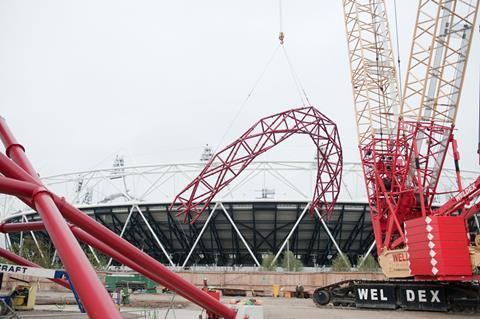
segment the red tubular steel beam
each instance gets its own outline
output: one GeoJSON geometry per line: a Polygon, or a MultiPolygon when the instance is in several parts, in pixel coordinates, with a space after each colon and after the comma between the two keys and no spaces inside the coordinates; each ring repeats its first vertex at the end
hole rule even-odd
{"type": "Polygon", "coordinates": [[[24,169],[16,163],[11,160],[6,156],[0,152],[0,165],[1,173],[7,177],[21,181],[31,183],[37,185],[42,184],[33,177],[24,171],[24,169]]]}
{"type": "Polygon", "coordinates": [[[6,155],[10,158],[21,167],[38,182],[40,182],[39,178],[37,173],[28,159],[25,155],[25,150],[23,146],[19,144],[13,134],[10,130],[4,118],[0,116],[0,138],[6,148],[6,155]]]}
{"type": "MultiPolygon", "coordinates": [[[[233,319],[236,315],[235,311],[219,302],[195,286],[167,268],[151,257],[147,255],[131,244],[119,237],[103,226],[97,223],[80,211],[66,202],[64,199],[52,194],[56,203],[66,218],[75,223],[77,226],[70,226],[72,233],[79,239],[109,256],[144,275],[154,281],[181,295],[185,298],[227,319],[233,319]],[[95,237],[81,227],[77,227],[80,224],[88,224],[87,229],[93,230],[93,232],[100,230],[102,235],[95,237]],[[125,246],[130,253],[125,255],[125,246]],[[77,224],[75,221],[79,219],[83,221],[77,224]],[[102,242],[96,238],[102,238],[102,242]]],[[[28,223],[18,223],[4,224],[0,225],[0,232],[7,233],[25,231],[38,231],[45,230],[45,225],[41,222],[30,222],[28,223]]]]}
{"type": "MultiPolygon", "coordinates": [[[[98,250],[136,271],[143,274],[150,279],[156,282],[164,280],[158,275],[147,270],[135,263],[133,261],[96,238],[79,228],[73,225],[69,225],[76,238],[98,250]]],[[[0,224],[0,232],[5,233],[13,233],[25,231],[45,231],[45,226],[43,222],[39,221],[40,222],[12,223],[6,223],[0,224]]]]}
{"type": "MultiPolygon", "coordinates": [[[[45,189],[39,189],[34,192],[32,201],[35,208],[41,217],[52,241],[55,246],[69,276],[78,293],[81,300],[90,318],[95,319],[120,319],[122,318],[113,301],[101,282],[57,207],[56,206],[49,192],[45,189]]],[[[6,176],[15,178],[42,186],[37,174],[28,160],[25,155],[23,147],[17,142],[8,128],[3,118],[0,118],[0,135],[8,154],[18,165],[12,165],[6,160],[4,155],[0,156],[2,170],[6,176]],[[10,174],[5,174],[6,171],[10,174]]]]}
{"type": "Polygon", "coordinates": [[[52,199],[49,193],[45,190],[34,195],[33,199],[36,209],[43,221],[46,229],[73,284],[78,293],[83,304],[90,318],[95,319],[100,319],[107,318],[118,319],[122,318],[113,301],[100,280],[71,231],[52,199]]]}
{"type": "Polygon", "coordinates": [[[33,193],[35,192],[38,187],[38,185],[26,182],[16,180],[11,178],[5,177],[0,176],[0,193],[26,198],[31,198],[33,193]]]}
{"type": "Polygon", "coordinates": [[[45,226],[43,222],[39,221],[37,222],[33,222],[11,223],[4,223],[0,224],[0,232],[3,233],[14,233],[18,232],[37,231],[43,231],[45,230],[45,226]]]}
{"type": "MultiPolygon", "coordinates": [[[[146,270],[129,259],[119,252],[113,249],[96,238],[90,235],[81,229],[73,225],[68,225],[76,238],[127,266],[146,276],[155,281],[161,280],[159,276],[146,270]]],[[[39,221],[37,222],[13,223],[6,223],[0,224],[0,232],[5,233],[14,233],[28,231],[45,231],[45,226],[43,222],[39,221]]]]}
{"type": "MultiPolygon", "coordinates": [[[[70,226],[73,233],[77,238],[109,256],[144,275],[154,281],[181,295],[185,298],[203,307],[228,319],[233,319],[236,315],[235,311],[219,302],[195,286],[167,268],[163,265],[131,244],[96,222],[61,198],[52,194],[55,202],[65,217],[77,226],[70,226]],[[92,236],[96,231],[100,231],[101,235],[92,236]],[[86,229],[80,226],[81,223],[87,225],[86,229]],[[102,237],[102,241],[96,239],[102,237]]],[[[28,223],[18,223],[4,224],[0,225],[0,232],[7,233],[25,231],[40,231],[46,229],[42,222],[30,222],[28,223]]]]}
{"type": "MultiPolygon", "coordinates": [[[[155,281],[176,292],[183,297],[212,312],[226,319],[234,319],[237,313],[232,309],[223,304],[181,277],[160,263],[105,227],[99,224],[60,197],[54,194],[50,194],[58,208],[62,213],[64,217],[91,235],[97,238],[101,238],[103,242],[124,255],[138,265],[140,265],[148,271],[157,275],[158,280],[155,281]]],[[[12,162],[2,154],[0,152],[0,168],[3,174],[9,177],[32,183],[41,184],[35,171],[31,171],[32,166],[30,164],[24,153],[24,148],[16,142],[3,119],[0,122],[0,133],[3,143],[14,143],[20,147],[11,147],[12,144],[5,144],[6,149],[15,149],[15,157],[12,156],[12,151],[9,153],[16,164],[12,162]],[[25,172],[26,169],[32,176],[25,172]]],[[[79,291],[80,297],[85,304],[90,303],[93,308],[101,299],[92,300],[87,296],[88,301],[83,299],[79,291]]],[[[115,316],[91,317],[94,318],[119,318],[118,311],[115,316]]],[[[77,286],[76,282],[70,276],[76,288],[77,286]]],[[[49,225],[45,224],[50,235],[49,225]]],[[[102,290],[106,294],[105,289],[93,289],[98,290],[102,290]]],[[[66,222],[62,220],[63,223],[66,227],[66,222]]],[[[90,313],[86,305],[87,311],[90,316],[90,313]]],[[[92,269],[89,263],[88,268],[92,269]]],[[[109,296],[110,303],[113,304],[109,296]]],[[[71,230],[67,231],[71,234],[71,230]]],[[[86,258],[82,252],[81,254],[86,258]]]]}
{"type": "Polygon", "coordinates": [[[223,304],[181,277],[150,256],[146,254],[128,242],[93,220],[85,214],[58,196],[53,195],[55,202],[65,218],[94,237],[101,238],[103,242],[144,268],[151,273],[156,274],[156,282],[164,286],[196,304],[224,318],[229,319],[235,318],[236,314],[234,310],[223,304]]]}
{"type": "MultiPolygon", "coordinates": [[[[0,249],[0,256],[15,263],[16,264],[29,267],[33,267],[42,268],[42,267],[30,261],[11,252],[5,249],[1,248],[0,249]]],[[[48,279],[68,289],[70,289],[70,286],[66,280],[60,279],[48,279]]]]}

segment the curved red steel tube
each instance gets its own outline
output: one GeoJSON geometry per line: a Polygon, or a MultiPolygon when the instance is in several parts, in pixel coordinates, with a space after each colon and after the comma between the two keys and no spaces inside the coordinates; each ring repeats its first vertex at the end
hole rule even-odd
{"type": "Polygon", "coordinates": [[[196,221],[209,205],[215,196],[241,173],[254,159],[295,134],[303,134],[308,135],[316,146],[317,168],[317,176],[315,188],[310,209],[311,213],[316,207],[324,214],[328,216],[332,211],[340,190],[341,176],[343,164],[342,149],[336,124],[314,107],[310,106],[290,110],[260,119],[235,141],[215,154],[196,178],[190,183],[175,197],[170,208],[175,208],[179,211],[179,215],[184,214],[184,223],[193,212],[192,224],[196,221]]]}
{"type": "Polygon", "coordinates": [[[122,318],[113,301],[109,294],[106,290],[65,221],[48,192],[44,191],[36,194],[33,199],[36,209],[43,221],[51,239],[54,244],[66,270],[90,318],[97,319],[107,318],[118,319],[122,318]]]}
{"type": "MultiPolygon", "coordinates": [[[[152,280],[159,283],[166,283],[165,287],[175,290],[171,287],[159,273],[151,272],[132,261],[121,253],[79,228],[73,225],[69,225],[76,238],[109,256],[123,264],[140,273],[152,280]]],[[[11,233],[25,231],[44,231],[45,227],[44,223],[39,221],[40,222],[12,223],[8,223],[0,224],[0,232],[7,233],[11,233]]],[[[234,315],[233,310],[231,315],[234,315]]]]}
{"type": "Polygon", "coordinates": [[[94,221],[84,213],[73,206],[57,195],[53,195],[55,202],[65,218],[88,233],[97,238],[101,238],[103,242],[124,255],[150,272],[157,274],[155,281],[205,309],[217,314],[226,319],[233,319],[236,315],[235,311],[217,300],[181,277],[150,256],[146,254],[130,243],[126,241],[103,226],[94,221]]]}
{"type": "Polygon", "coordinates": [[[9,128],[4,118],[0,116],[0,138],[3,144],[6,148],[5,154],[21,167],[31,176],[38,182],[40,182],[39,178],[37,173],[28,159],[25,155],[25,151],[24,147],[20,144],[18,142],[9,128]]]}
{"type": "MultiPolygon", "coordinates": [[[[158,275],[147,270],[134,262],[122,254],[83,230],[82,229],[70,224],[69,227],[76,238],[118,261],[136,271],[145,275],[154,281],[161,280],[158,275]]],[[[36,222],[12,223],[6,223],[0,224],[0,232],[5,233],[13,233],[29,231],[45,231],[45,224],[41,221],[34,221],[36,222]]]]}
{"type": "Polygon", "coordinates": [[[100,280],[55,204],[50,194],[43,186],[39,180],[35,171],[23,152],[23,147],[19,145],[8,128],[3,118],[0,118],[0,135],[2,140],[5,144],[8,155],[16,161],[18,165],[15,165],[2,154],[0,158],[4,175],[35,184],[39,185],[32,195],[32,203],[44,222],[47,231],[58,252],[59,256],[62,261],[71,281],[75,287],[82,302],[90,318],[97,319],[102,319],[107,318],[118,319],[122,318],[113,301],[100,280]],[[27,173],[22,169],[27,169],[27,173]]]}
{"type": "MultiPolygon", "coordinates": [[[[151,273],[157,274],[155,281],[176,292],[180,295],[202,307],[226,319],[232,319],[236,317],[236,312],[212,297],[178,275],[171,271],[163,265],[137,248],[95,221],[57,195],[50,193],[56,205],[64,217],[94,237],[99,238],[105,243],[151,273]]],[[[25,156],[23,149],[20,144],[16,143],[19,147],[11,148],[15,152],[14,163],[4,155],[0,153],[0,170],[6,176],[31,183],[41,185],[36,172],[30,172],[33,176],[27,173],[24,169],[29,170],[31,166],[25,156]]],[[[84,300],[79,290],[79,295],[86,307],[90,316],[87,303],[95,307],[102,298],[84,300]]],[[[6,124],[2,118],[0,121],[0,127],[4,127],[0,132],[0,134],[12,134],[9,130],[5,129],[6,124]]],[[[6,138],[2,137],[3,142],[16,142],[12,136],[6,138]]],[[[118,318],[115,316],[111,316],[97,317],[94,312],[92,318],[118,318]]],[[[51,233],[46,221],[44,220],[48,232],[51,233]]],[[[45,196],[41,195],[40,197],[42,202],[45,196]]],[[[78,284],[72,280],[76,288],[78,284]]],[[[41,203],[39,209],[44,209],[41,203]]],[[[10,145],[5,145],[8,150],[10,145]]],[[[47,209],[53,209],[53,207],[47,207],[47,209]]],[[[150,276],[146,272],[145,276],[150,276]]],[[[86,287],[89,283],[84,283],[86,287]]]]}
{"type": "Polygon", "coordinates": [[[6,177],[0,176],[0,193],[20,197],[26,198],[27,199],[31,199],[33,194],[39,187],[38,185],[6,177]]]}

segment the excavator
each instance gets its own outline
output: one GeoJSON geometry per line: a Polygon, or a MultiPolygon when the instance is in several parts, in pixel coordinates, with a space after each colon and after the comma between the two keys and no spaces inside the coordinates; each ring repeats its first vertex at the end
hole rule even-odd
{"type": "Polygon", "coordinates": [[[364,175],[379,264],[387,280],[349,280],[316,289],[311,299],[320,307],[330,304],[351,307],[441,311],[480,311],[479,267],[480,263],[480,236],[469,234],[468,221],[479,211],[480,177],[469,185],[463,185],[460,172],[458,145],[454,135],[456,119],[479,6],[479,0],[419,0],[407,70],[402,91],[397,70],[389,27],[385,0],[343,0],[344,17],[359,149],[364,175]],[[447,193],[438,191],[437,187],[444,165],[452,157],[457,176],[454,188],[447,193]]]}

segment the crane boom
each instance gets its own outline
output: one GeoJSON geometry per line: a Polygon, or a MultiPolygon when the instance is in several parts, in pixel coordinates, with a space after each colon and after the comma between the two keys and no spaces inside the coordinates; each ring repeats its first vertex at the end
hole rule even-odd
{"type": "MultiPolygon", "coordinates": [[[[447,128],[434,134],[428,124],[420,129],[416,141],[420,159],[424,158],[423,164],[425,173],[422,179],[422,188],[434,194],[449,145],[453,138],[452,132],[455,122],[467,64],[479,2],[475,1],[451,0],[420,0],[419,4],[405,83],[404,96],[401,106],[401,118],[406,121],[429,123],[447,128]]],[[[415,170],[411,166],[408,183],[412,183],[415,170]]]]}
{"type": "Polygon", "coordinates": [[[472,309],[480,311],[480,285],[464,281],[479,278],[471,269],[480,269],[480,234],[476,236],[474,246],[467,228],[468,218],[480,211],[480,203],[471,205],[480,195],[480,177],[463,189],[459,172],[457,143],[452,136],[464,79],[476,17],[480,0],[419,0],[418,10],[405,87],[399,113],[394,113],[399,100],[389,34],[384,0],[343,0],[344,13],[360,152],[379,263],[386,277],[398,280],[385,282],[361,280],[344,281],[316,289],[312,298],[317,305],[323,306],[329,303],[371,308],[430,310],[472,309]],[[437,186],[449,145],[452,146],[457,173],[458,188],[450,191],[451,198],[442,205],[434,201],[439,198],[437,186]],[[415,291],[443,297],[415,302],[415,291]],[[376,298],[381,293],[385,298],[376,298]]]}
{"type": "Polygon", "coordinates": [[[433,121],[437,124],[447,126],[454,126],[463,83],[479,2],[475,1],[453,0],[420,0],[419,4],[405,83],[404,96],[401,106],[401,117],[406,120],[423,121],[433,121]]]}
{"type": "MultiPolygon", "coordinates": [[[[438,195],[436,189],[449,145],[453,145],[457,169],[458,154],[453,136],[453,128],[464,78],[479,0],[419,0],[418,10],[403,100],[399,98],[398,85],[384,0],[343,0],[344,13],[359,145],[378,254],[385,256],[391,251],[405,248],[407,241],[404,226],[405,221],[438,213],[432,206],[438,195]]],[[[451,192],[462,194],[461,179],[458,177],[458,188],[451,192]]],[[[467,200],[462,200],[458,206],[464,212],[467,200]]],[[[454,213],[445,206],[442,214],[450,215],[454,213]]],[[[399,277],[411,276],[407,268],[399,277]]]]}
{"type": "Polygon", "coordinates": [[[343,0],[345,26],[346,30],[355,110],[359,146],[363,147],[371,141],[374,136],[391,136],[396,135],[396,126],[399,108],[399,93],[396,69],[394,61],[385,2],[381,0],[343,0]]]}
{"type": "Polygon", "coordinates": [[[392,48],[386,8],[384,0],[344,0],[343,5],[351,74],[351,80],[355,110],[359,145],[366,183],[377,250],[381,251],[384,242],[382,230],[387,223],[391,227],[395,226],[401,234],[401,226],[398,220],[394,221],[395,215],[387,213],[396,204],[391,202],[383,206],[379,201],[378,195],[382,193],[381,186],[377,181],[384,178],[378,170],[377,163],[379,159],[394,151],[394,141],[398,132],[399,92],[396,70],[392,48]]]}

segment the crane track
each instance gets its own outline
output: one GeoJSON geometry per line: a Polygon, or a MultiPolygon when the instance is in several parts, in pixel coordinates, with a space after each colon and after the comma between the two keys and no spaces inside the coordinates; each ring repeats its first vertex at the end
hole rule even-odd
{"type": "Polygon", "coordinates": [[[367,280],[347,280],[316,289],[311,298],[319,308],[331,305],[336,308],[349,309],[353,308],[374,309],[407,310],[465,313],[480,313],[480,285],[476,282],[419,281],[403,280],[371,281],[367,280]]]}

